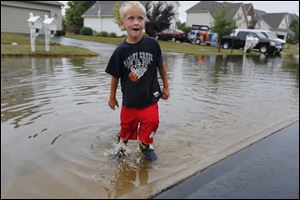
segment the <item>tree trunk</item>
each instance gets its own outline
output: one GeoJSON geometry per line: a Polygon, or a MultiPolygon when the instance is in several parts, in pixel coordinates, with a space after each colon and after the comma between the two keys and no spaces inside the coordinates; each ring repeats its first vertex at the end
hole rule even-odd
{"type": "Polygon", "coordinates": [[[221,34],[218,34],[218,52],[220,52],[221,44],[220,45],[221,41],[221,34]]]}

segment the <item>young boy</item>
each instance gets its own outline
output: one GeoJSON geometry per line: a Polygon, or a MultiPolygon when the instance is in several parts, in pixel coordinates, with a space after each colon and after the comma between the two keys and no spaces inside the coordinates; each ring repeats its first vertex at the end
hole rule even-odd
{"type": "Polygon", "coordinates": [[[114,110],[115,106],[119,106],[116,97],[116,92],[119,80],[121,80],[122,99],[123,99],[120,117],[121,123],[121,129],[118,136],[118,142],[123,142],[127,144],[128,140],[135,140],[139,139],[140,143],[139,146],[141,151],[147,160],[152,161],[158,159],[153,148],[153,137],[159,125],[158,102],[159,98],[168,99],[169,94],[166,65],[163,60],[161,50],[158,42],[152,38],[144,37],[143,31],[145,27],[146,20],[146,11],[143,5],[137,1],[126,2],[120,7],[121,27],[127,31],[127,39],[117,47],[110,59],[105,73],[112,75],[110,93],[110,97],[108,103],[109,107],[114,110]],[[157,69],[159,69],[163,84],[163,89],[161,92],[157,76],[157,69]]]}

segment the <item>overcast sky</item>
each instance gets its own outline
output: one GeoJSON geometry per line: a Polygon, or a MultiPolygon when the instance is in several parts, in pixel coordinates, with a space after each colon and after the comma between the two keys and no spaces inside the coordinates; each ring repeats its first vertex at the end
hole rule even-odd
{"type": "MultiPolygon", "coordinates": [[[[246,3],[252,3],[254,7],[254,9],[262,10],[268,13],[279,12],[286,12],[299,15],[299,1],[280,1],[282,2],[276,1],[235,1],[234,2],[235,3],[239,2],[246,3]]],[[[179,1],[180,5],[179,10],[179,18],[181,22],[185,22],[186,20],[186,15],[185,11],[193,6],[199,2],[200,1],[179,1]]],[[[229,1],[227,2],[232,2],[234,1],[229,1]]]]}
{"type": "MultiPolygon", "coordinates": [[[[251,1],[235,1],[234,2],[253,3],[255,9],[262,10],[268,13],[279,12],[286,12],[299,15],[299,1],[251,1]]],[[[186,20],[186,13],[185,11],[193,6],[199,2],[200,1],[179,1],[180,5],[179,10],[179,18],[181,22],[185,22],[186,20]]],[[[62,3],[66,4],[67,1],[59,1],[62,3]]],[[[233,2],[233,1],[227,1],[229,2],[233,2]]]]}

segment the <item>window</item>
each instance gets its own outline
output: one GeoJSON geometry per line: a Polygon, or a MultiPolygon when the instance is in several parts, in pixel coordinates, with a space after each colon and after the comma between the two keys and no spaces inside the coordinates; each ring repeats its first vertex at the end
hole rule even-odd
{"type": "Polygon", "coordinates": [[[244,40],[246,39],[246,36],[250,33],[246,32],[241,31],[241,32],[238,33],[238,37],[244,40]]]}

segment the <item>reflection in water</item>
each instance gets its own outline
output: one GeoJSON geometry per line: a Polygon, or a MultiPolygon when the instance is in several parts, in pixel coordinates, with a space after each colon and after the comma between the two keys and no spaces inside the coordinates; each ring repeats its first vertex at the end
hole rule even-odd
{"type": "MultiPolygon", "coordinates": [[[[119,130],[119,110],[115,111],[110,110],[107,105],[110,82],[110,77],[104,72],[109,56],[93,58],[2,58],[1,69],[1,197],[34,197],[99,198],[146,197],[172,184],[189,171],[191,173],[204,167],[211,159],[219,156],[233,147],[239,147],[241,143],[263,133],[276,125],[284,126],[288,122],[299,119],[299,58],[268,58],[264,56],[251,57],[241,56],[187,56],[175,53],[169,53],[164,56],[167,63],[171,97],[168,101],[160,101],[160,126],[155,139],[155,146],[158,156],[158,162],[145,164],[135,142],[130,143],[133,154],[126,162],[112,163],[108,155],[112,147],[113,136],[119,130]]],[[[116,98],[121,99],[120,87],[116,98]]]]}
{"type": "MultiPolygon", "coordinates": [[[[52,108],[45,108],[46,105],[49,104],[50,98],[47,96],[41,96],[37,103],[35,100],[37,101],[35,93],[40,90],[44,89],[47,82],[47,77],[43,76],[43,74],[51,75],[53,69],[50,69],[50,63],[49,59],[40,59],[36,62],[36,58],[24,58],[21,63],[17,64],[17,66],[13,59],[9,59],[7,63],[7,61],[1,62],[1,73],[3,73],[1,83],[1,102],[5,102],[5,106],[1,106],[1,112],[5,111],[5,115],[1,115],[1,122],[6,122],[7,120],[14,119],[13,123],[16,128],[23,125],[27,125],[33,123],[35,119],[36,119],[46,114],[52,113],[52,108]],[[22,119],[26,118],[31,117],[26,121],[22,123],[22,119]]],[[[58,63],[52,63],[55,64],[60,64],[58,63]]]]}
{"type": "Polygon", "coordinates": [[[148,183],[148,173],[149,167],[147,163],[145,162],[141,162],[137,164],[139,165],[134,166],[130,166],[128,162],[126,161],[118,163],[116,172],[113,177],[111,181],[112,183],[112,189],[109,197],[112,198],[118,198],[133,191],[136,187],[140,187],[148,183]]]}

